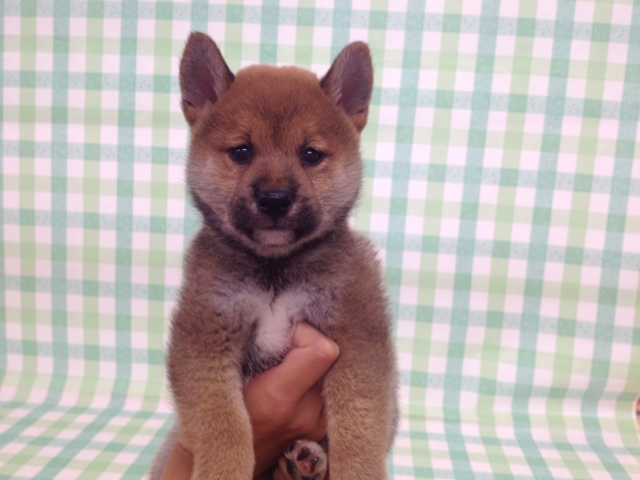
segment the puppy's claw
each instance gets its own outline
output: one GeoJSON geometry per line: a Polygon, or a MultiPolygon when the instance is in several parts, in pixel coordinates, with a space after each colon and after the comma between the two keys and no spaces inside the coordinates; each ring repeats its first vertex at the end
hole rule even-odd
{"type": "Polygon", "coordinates": [[[327,456],[323,448],[315,442],[306,440],[298,440],[291,445],[280,459],[276,470],[273,475],[274,480],[324,480],[327,475],[327,456]]]}

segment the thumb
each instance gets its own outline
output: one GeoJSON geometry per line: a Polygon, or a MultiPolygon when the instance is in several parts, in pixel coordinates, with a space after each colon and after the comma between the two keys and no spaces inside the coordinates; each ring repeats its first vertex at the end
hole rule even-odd
{"type": "Polygon", "coordinates": [[[306,322],[300,322],[294,329],[292,341],[292,349],[280,364],[259,376],[261,381],[277,392],[296,402],[325,375],[338,358],[340,353],[338,345],[306,322]]]}

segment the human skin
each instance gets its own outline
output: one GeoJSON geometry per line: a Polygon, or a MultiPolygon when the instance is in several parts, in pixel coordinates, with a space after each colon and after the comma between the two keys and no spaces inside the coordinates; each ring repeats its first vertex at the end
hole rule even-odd
{"type": "MultiPolygon", "coordinates": [[[[245,388],[244,397],[251,421],[253,432],[256,463],[254,474],[256,476],[274,464],[288,445],[296,439],[303,438],[319,441],[326,436],[326,419],[324,415],[324,401],[318,383],[339,357],[339,348],[336,344],[307,323],[301,322],[294,329],[291,350],[281,364],[259,375],[248,382],[245,388]]],[[[193,467],[193,456],[178,442],[172,452],[162,477],[163,480],[190,480],[193,467]]]]}

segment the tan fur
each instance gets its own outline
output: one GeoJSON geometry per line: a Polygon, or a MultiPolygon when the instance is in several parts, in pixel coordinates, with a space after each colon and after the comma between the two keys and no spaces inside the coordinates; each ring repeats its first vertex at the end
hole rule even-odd
{"type": "Polygon", "coordinates": [[[365,125],[372,84],[372,71],[368,48],[362,43],[351,44],[339,55],[328,74],[320,82],[312,73],[291,67],[251,66],[233,77],[214,42],[205,35],[195,33],[189,39],[181,62],[180,77],[184,114],[191,127],[192,140],[187,171],[188,186],[205,220],[187,255],[182,293],[172,321],[167,368],[179,418],[180,440],[194,455],[194,479],[248,480],[252,477],[254,462],[251,427],[242,394],[245,379],[281,359],[289,347],[291,328],[298,321],[307,321],[340,345],[341,356],[321,384],[328,418],[329,460],[332,480],[386,478],[385,458],[395,435],[397,375],[386,300],[374,249],[368,241],[348,229],[347,218],[360,190],[362,164],[359,152],[359,133],[365,125]],[[275,191],[287,191],[293,202],[286,214],[273,219],[259,209],[259,197],[275,191]],[[251,145],[254,155],[245,165],[232,161],[230,150],[240,145],[251,145]],[[301,162],[301,154],[310,147],[325,154],[324,161],[314,166],[301,162]],[[277,335],[261,335],[264,325],[285,325],[280,345],[277,335]]]}

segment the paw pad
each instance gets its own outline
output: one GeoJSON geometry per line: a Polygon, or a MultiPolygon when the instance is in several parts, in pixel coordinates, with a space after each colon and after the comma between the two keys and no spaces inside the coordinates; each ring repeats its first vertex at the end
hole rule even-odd
{"type": "Polygon", "coordinates": [[[287,475],[280,478],[289,478],[292,480],[325,480],[327,472],[327,455],[323,448],[316,442],[305,440],[298,440],[291,445],[280,461],[278,469],[282,470],[286,470],[287,475]]]}

